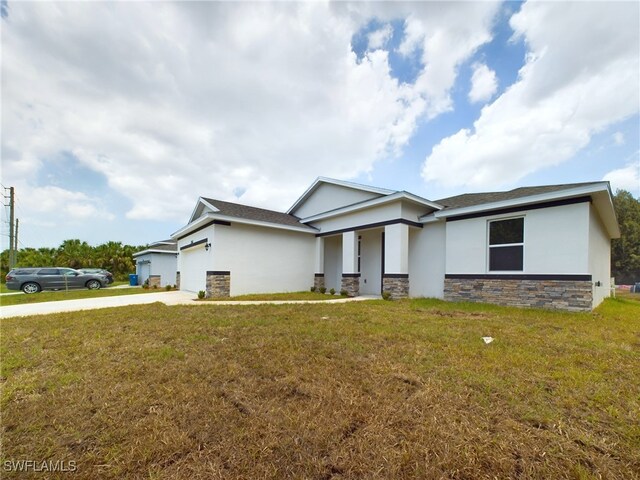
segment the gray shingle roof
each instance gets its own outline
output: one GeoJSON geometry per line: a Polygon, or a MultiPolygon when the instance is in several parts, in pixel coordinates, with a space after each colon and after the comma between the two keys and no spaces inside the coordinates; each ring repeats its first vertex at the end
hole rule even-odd
{"type": "Polygon", "coordinates": [[[172,243],[174,244],[154,244],[150,245],[148,249],[151,250],[155,250],[171,252],[177,252],[177,243],[172,243]]]}
{"type": "Polygon", "coordinates": [[[243,219],[266,222],[298,227],[306,227],[299,222],[299,218],[293,215],[275,211],[254,207],[214,199],[202,198],[219,210],[219,214],[231,217],[235,217],[243,219]]]}
{"type": "Polygon", "coordinates": [[[149,253],[160,253],[164,252],[171,253],[177,253],[177,242],[173,240],[166,240],[152,243],[147,247],[140,251],[134,253],[133,255],[134,257],[149,253]]]}
{"type": "Polygon", "coordinates": [[[446,209],[461,208],[514,199],[535,195],[565,190],[573,188],[597,184],[602,182],[586,182],[580,183],[527,187],[522,187],[507,191],[497,192],[473,193],[459,195],[437,200],[436,203],[443,205],[446,209]]]}

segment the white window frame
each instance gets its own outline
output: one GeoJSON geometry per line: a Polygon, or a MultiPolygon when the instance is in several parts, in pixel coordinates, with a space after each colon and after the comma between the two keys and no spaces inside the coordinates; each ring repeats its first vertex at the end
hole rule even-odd
{"type": "Polygon", "coordinates": [[[501,217],[492,218],[487,220],[486,242],[487,246],[486,267],[486,271],[489,273],[504,274],[510,274],[525,273],[526,245],[526,226],[525,215],[515,215],[517,216],[501,217]],[[509,220],[519,219],[523,218],[523,241],[516,243],[499,244],[493,245],[490,244],[490,233],[491,223],[509,220]],[[522,270],[491,270],[490,266],[491,262],[491,248],[509,247],[513,247],[516,246],[522,246],[522,270]]]}

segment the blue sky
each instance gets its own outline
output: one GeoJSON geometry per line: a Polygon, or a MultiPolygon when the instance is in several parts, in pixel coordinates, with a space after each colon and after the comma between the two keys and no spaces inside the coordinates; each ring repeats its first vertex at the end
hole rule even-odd
{"type": "MultiPolygon", "coordinates": [[[[21,247],[57,246],[66,238],[80,238],[94,244],[112,240],[138,245],[166,238],[186,222],[199,195],[285,211],[318,175],[413,192],[432,200],[466,192],[510,189],[526,185],[608,180],[640,197],[639,3],[635,2],[515,2],[313,3],[119,2],[62,3],[2,2],[2,185],[16,188],[21,247]]],[[[7,209],[3,213],[2,248],[7,248],[7,209]]]]}

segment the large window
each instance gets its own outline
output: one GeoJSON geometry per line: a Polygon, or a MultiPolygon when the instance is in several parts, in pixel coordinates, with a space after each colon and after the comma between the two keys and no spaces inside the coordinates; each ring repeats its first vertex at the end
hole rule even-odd
{"type": "Polygon", "coordinates": [[[489,221],[489,271],[523,271],[524,231],[524,217],[501,220],[489,221]]]}

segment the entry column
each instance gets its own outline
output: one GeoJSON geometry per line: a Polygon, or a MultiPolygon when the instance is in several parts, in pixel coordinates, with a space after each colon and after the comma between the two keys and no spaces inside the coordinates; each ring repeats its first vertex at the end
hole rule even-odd
{"type": "Polygon", "coordinates": [[[343,269],[341,285],[341,289],[347,292],[347,295],[352,297],[359,295],[360,280],[360,274],[357,270],[357,258],[358,252],[357,247],[358,239],[355,231],[342,233],[342,261],[343,269]]]}
{"type": "Polygon", "coordinates": [[[393,298],[407,298],[409,294],[408,258],[409,248],[409,233],[407,225],[401,223],[385,226],[384,245],[385,252],[383,283],[383,293],[388,293],[393,298]]]}
{"type": "Polygon", "coordinates": [[[324,266],[324,237],[316,237],[315,265],[314,284],[315,289],[318,290],[321,288],[325,287],[324,266]]]}

